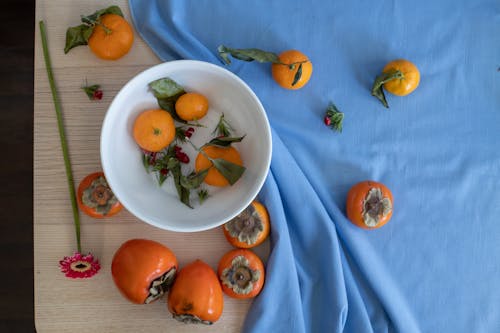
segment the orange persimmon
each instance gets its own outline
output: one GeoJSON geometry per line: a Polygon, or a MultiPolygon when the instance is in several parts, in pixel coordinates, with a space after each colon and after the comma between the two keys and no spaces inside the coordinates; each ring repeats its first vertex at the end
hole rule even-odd
{"type": "Polygon", "coordinates": [[[251,248],[260,245],[268,237],[270,230],[270,223],[269,215],[265,206],[261,203],[255,200],[237,216],[222,226],[224,234],[229,243],[238,248],[251,248]]]}
{"type": "Polygon", "coordinates": [[[370,180],[360,182],[351,187],[347,195],[346,206],[347,217],[352,223],[361,228],[368,229],[380,228],[388,222],[392,216],[393,210],[393,197],[391,192],[384,184],[370,180]]]}
{"type": "Polygon", "coordinates": [[[144,239],[131,239],[122,244],[115,254],[112,260],[111,271],[114,283],[123,295],[132,302],[138,304],[142,304],[149,303],[158,299],[167,291],[175,277],[178,267],[177,259],[174,253],[167,247],[155,241],[144,239]]]}
{"type": "Polygon", "coordinates": [[[77,201],[79,209],[86,214],[94,218],[102,218],[112,216],[121,211],[123,207],[111,190],[106,180],[103,172],[97,172],[87,175],[80,183],[77,190],[77,201]]]}
{"type": "Polygon", "coordinates": [[[223,292],[231,297],[241,299],[248,298],[252,298],[259,294],[263,287],[265,278],[265,272],[263,263],[257,255],[250,250],[246,249],[236,249],[228,252],[220,259],[218,267],[218,275],[221,282],[223,292]]]}
{"type": "Polygon", "coordinates": [[[183,267],[178,273],[175,281],[168,295],[167,305],[169,310],[177,320],[187,323],[196,323],[211,324],[217,321],[222,314],[223,308],[223,295],[221,287],[216,274],[212,268],[201,260],[195,260],[195,261],[183,267]]]}

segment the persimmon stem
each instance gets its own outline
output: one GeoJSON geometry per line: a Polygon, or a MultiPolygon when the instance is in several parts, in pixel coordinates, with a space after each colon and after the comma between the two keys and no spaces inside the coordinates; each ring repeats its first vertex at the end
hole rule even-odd
{"type": "Polygon", "coordinates": [[[73,176],[69,156],[65,133],[62,114],[61,107],[57,92],[54,78],[52,70],[44,22],[40,20],[39,24],[42,42],[43,51],[46,68],[52,94],[53,101],[55,108],[56,115],[61,145],[65,166],[68,185],[72,207],[78,252],[81,253],[80,226],[79,213],[76,198],[73,176]]]}

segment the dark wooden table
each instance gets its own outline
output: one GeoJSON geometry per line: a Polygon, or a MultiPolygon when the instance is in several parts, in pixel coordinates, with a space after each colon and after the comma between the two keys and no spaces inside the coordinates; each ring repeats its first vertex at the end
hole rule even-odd
{"type": "Polygon", "coordinates": [[[0,174],[1,179],[0,194],[0,250],[3,259],[0,265],[0,332],[34,332],[33,271],[33,56],[34,50],[35,0],[4,0],[1,5],[0,16],[1,27],[0,40],[0,60],[1,66],[0,93],[1,103],[0,118],[2,157],[0,174]]]}

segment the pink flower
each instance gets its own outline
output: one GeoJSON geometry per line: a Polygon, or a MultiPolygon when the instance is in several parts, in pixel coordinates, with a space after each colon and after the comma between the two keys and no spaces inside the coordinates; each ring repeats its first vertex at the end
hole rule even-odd
{"type": "Polygon", "coordinates": [[[100,269],[100,265],[98,260],[90,253],[85,256],[78,252],[74,252],[76,253],[71,257],[66,256],[59,262],[61,271],[65,274],[66,277],[73,278],[87,278],[91,277],[97,273],[100,269]]]}

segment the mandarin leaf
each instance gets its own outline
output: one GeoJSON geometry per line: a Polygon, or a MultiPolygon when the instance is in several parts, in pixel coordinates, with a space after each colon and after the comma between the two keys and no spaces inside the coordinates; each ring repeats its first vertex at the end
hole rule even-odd
{"type": "Polygon", "coordinates": [[[218,52],[220,56],[225,64],[229,64],[231,63],[229,55],[237,59],[245,61],[257,61],[261,63],[269,62],[274,63],[280,63],[278,55],[274,53],[255,48],[241,49],[235,49],[220,45],[218,48],[218,52]]]}
{"type": "Polygon", "coordinates": [[[238,180],[243,174],[246,169],[245,167],[233,163],[221,158],[213,159],[210,158],[210,160],[213,164],[213,165],[230,184],[232,185],[238,181],[238,180]]]}
{"type": "Polygon", "coordinates": [[[397,79],[401,79],[403,76],[402,72],[398,70],[392,70],[381,74],[377,76],[373,84],[371,91],[372,96],[374,96],[387,108],[389,108],[383,89],[383,85],[389,81],[397,79]]]}

